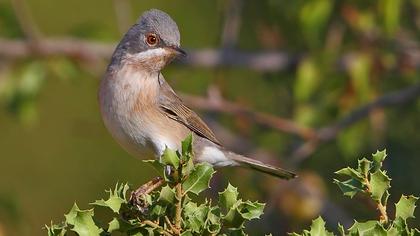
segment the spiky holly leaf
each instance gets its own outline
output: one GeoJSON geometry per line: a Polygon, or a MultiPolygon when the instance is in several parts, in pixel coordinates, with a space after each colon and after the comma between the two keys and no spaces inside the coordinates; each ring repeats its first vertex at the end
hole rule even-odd
{"type": "Polygon", "coordinates": [[[242,199],[240,199],[236,201],[223,218],[226,222],[226,225],[231,228],[238,229],[243,228],[243,225],[246,220],[250,220],[259,218],[262,214],[265,206],[266,205],[261,203],[248,201],[243,202],[242,199]]]}
{"type": "Polygon", "coordinates": [[[406,196],[402,195],[398,203],[396,203],[396,209],[395,218],[401,217],[403,220],[407,220],[409,218],[414,218],[414,213],[416,206],[415,204],[418,199],[419,198],[412,195],[408,196],[406,196]]]}
{"type": "Polygon", "coordinates": [[[64,222],[60,224],[54,224],[51,222],[50,226],[46,225],[45,224],[45,228],[47,231],[48,236],[65,236],[66,234],[66,226],[67,226],[64,222]]]}
{"type": "Polygon", "coordinates": [[[373,162],[373,171],[377,171],[378,170],[382,167],[382,163],[385,159],[387,156],[386,149],[385,149],[381,151],[378,150],[376,153],[372,154],[373,162]]]}
{"type": "Polygon", "coordinates": [[[344,227],[342,224],[338,223],[338,230],[340,234],[340,236],[345,236],[346,235],[344,227]]]}
{"type": "Polygon", "coordinates": [[[220,217],[221,215],[219,207],[215,206],[211,206],[210,202],[208,202],[209,207],[210,206],[205,223],[205,230],[204,234],[207,235],[216,235],[220,232],[221,228],[221,219],[220,217]]]}
{"type": "Polygon", "coordinates": [[[70,229],[78,234],[78,235],[83,236],[100,236],[100,234],[104,231],[98,227],[95,223],[93,219],[93,215],[94,215],[93,209],[87,210],[80,210],[76,204],[74,204],[74,205],[68,214],[65,215],[66,221],[66,222],[74,227],[70,229]]]}
{"type": "Polygon", "coordinates": [[[177,169],[179,167],[179,163],[180,159],[176,151],[169,148],[167,146],[161,158],[161,162],[165,165],[169,165],[177,169]]]}
{"type": "Polygon", "coordinates": [[[208,188],[209,188],[209,182],[211,178],[215,172],[211,165],[210,165],[206,163],[200,163],[195,166],[194,170],[192,170],[189,176],[184,182],[182,185],[185,194],[186,193],[191,192],[197,195],[204,190],[208,188]]]}
{"type": "Polygon", "coordinates": [[[242,228],[243,224],[245,220],[241,213],[239,206],[242,204],[242,200],[240,198],[229,210],[226,215],[222,217],[225,221],[225,226],[226,226],[230,228],[242,228]]]}
{"type": "Polygon", "coordinates": [[[358,170],[357,168],[358,172],[359,172],[365,177],[367,177],[370,169],[371,169],[372,163],[372,162],[365,158],[364,158],[360,160],[358,160],[358,170]]]}
{"type": "Polygon", "coordinates": [[[340,181],[336,179],[333,179],[333,183],[337,184],[345,196],[349,196],[351,199],[356,193],[360,192],[363,192],[363,186],[359,181],[352,179],[351,179],[344,181],[340,181]]]}
{"type": "Polygon", "coordinates": [[[386,231],[383,227],[378,221],[372,221],[363,222],[359,222],[355,221],[355,222],[349,229],[350,236],[351,235],[366,235],[366,236],[370,235],[381,236],[385,236],[387,235],[386,231]]]}
{"type": "Polygon", "coordinates": [[[196,203],[190,202],[185,205],[183,215],[184,213],[184,222],[187,227],[187,228],[191,229],[191,232],[196,233],[201,233],[204,228],[206,219],[209,211],[211,209],[206,204],[202,204],[198,206],[197,205],[196,203]]]}
{"type": "Polygon", "coordinates": [[[325,221],[320,217],[318,217],[318,218],[312,221],[311,227],[310,231],[306,230],[304,230],[302,234],[293,233],[288,235],[295,236],[334,236],[334,234],[326,230],[325,225],[325,221]]]}
{"type": "Polygon", "coordinates": [[[192,141],[193,137],[191,132],[182,142],[182,154],[183,156],[187,156],[192,154],[192,145],[193,139],[192,141]]]}
{"type": "Polygon", "coordinates": [[[320,217],[318,217],[318,218],[312,221],[310,232],[310,235],[315,236],[333,236],[333,233],[327,231],[325,227],[325,221],[320,217]]]}
{"type": "Polygon", "coordinates": [[[229,183],[227,187],[224,191],[219,193],[219,203],[222,209],[228,210],[234,205],[237,200],[238,196],[238,190],[229,183]]]}
{"type": "Polygon", "coordinates": [[[165,204],[173,204],[175,199],[175,193],[174,189],[173,189],[167,185],[161,189],[159,197],[159,201],[163,202],[165,204]]]}
{"type": "Polygon", "coordinates": [[[256,201],[254,202],[247,200],[240,205],[241,213],[244,219],[248,220],[257,219],[263,214],[263,212],[265,205],[264,203],[260,203],[256,201]]]}
{"type": "Polygon", "coordinates": [[[372,199],[376,200],[377,201],[381,201],[383,196],[385,193],[390,187],[390,183],[391,179],[387,176],[385,172],[381,170],[377,170],[372,174],[371,172],[370,177],[370,187],[372,199]]]}
{"type": "Polygon", "coordinates": [[[364,177],[361,173],[354,169],[349,167],[347,167],[342,169],[341,169],[335,172],[335,174],[346,176],[348,176],[360,182],[362,182],[364,178],[364,177]]]}
{"type": "Polygon", "coordinates": [[[107,200],[101,199],[102,200],[97,200],[93,203],[90,204],[95,205],[111,208],[110,209],[115,213],[119,213],[121,206],[123,203],[127,203],[126,198],[125,200],[126,193],[130,187],[126,184],[119,184],[117,183],[113,191],[111,189],[107,191],[109,193],[109,197],[107,200]]]}

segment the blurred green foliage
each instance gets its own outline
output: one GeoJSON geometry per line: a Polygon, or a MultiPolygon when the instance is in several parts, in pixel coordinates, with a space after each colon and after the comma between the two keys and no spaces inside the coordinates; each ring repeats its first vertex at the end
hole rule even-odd
{"type": "MultiPolygon", "coordinates": [[[[162,72],[175,90],[204,96],[209,85],[216,85],[227,99],[241,103],[257,110],[292,119],[302,125],[318,128],[343,118],[352,110],[373,100],[386,93],[419,83],[417,68],[408,62],[408,52],[419,39],[420,2],[416,0],[391,0],[377,1],[349,0],[338,1],[328,0],[266,0],[262,1],[244,1],[242,12],[242,25],[236,48],[247,51],[280,50],[304,58],[292,68],[276,72],[258,72],[243,68],[222,67],[216,70],[176,66],[170,66],[162,72]]],[[[75,200],[86,202],[111,183],[116,181],[140,183],[150,178],[153,172],[123,151],[112,139],[103,127],[96,99],[97,84],[106,67],[106,62],[91,65],[65,57],[44,58],[30,57],[23,60],[0,58],[0,145],[1,195],[13,196],[13,203],[19,211],[19,217],[13,217],[13,213],[0,208],[0,236],[3,228],[9,235],[42,235],[41,226],[51,218],[56,218],[75,200]]],[[[420,195],[420,187],[415,181],[420,164],[419,137],[420,103],[417,101],[383,110],[379,109],[361,121],[340,133],[337,139],[319,147],[314,154],[300,165],[301,185],[287,184],[241,170],[220,170],[215,189],[221,191],[220,186],[225,186],[227,179],[244,191],[245,198],[270,199],[272,213],[266,214],[256,227],[265,232],[280,227],[283,232],[299,231],[326,207],[325,202],[332,201],[354,218],[369,217],[371,213],[365,206],[363,200],[355,202],[341,199],[330,180],[332,171],[346,164],[355,163],[357,156],[386,146],[393,157],[384,163],[393,179],[394,186],[391,190],[391,197],[401,195],[402,191],[420,195]],[[282,188],[286,197],[270,197],[278,185],[282,188]],[[296,205],[316,205],[317,211],[300,208],[296,205]],[[287,200],[294,199],[296,204],[290,204],[287,200]]],[[[44,37],[77,37],[104,42],[116,42],[120,39],[113,1],[89,1],[25,0],[28,8],[44,37]]],[[[187,48],[219,48],[227,1],[160,1],[130,1],[130,21],[134,21],[145,9],[158,8],[168,12],[178,24],[182,35],[182,45],[187,48]]],[[[287,164],[289,154],[302,141],[299,137],[254,125],[251,120],[222,114],[206,113],[204,118],[216,120],[229,130],[260,148],[282,157],[282,162],[287,164]]],[[[9,0],[0,0],[0,38],[21,38],[23,35],[9,0]]]]}

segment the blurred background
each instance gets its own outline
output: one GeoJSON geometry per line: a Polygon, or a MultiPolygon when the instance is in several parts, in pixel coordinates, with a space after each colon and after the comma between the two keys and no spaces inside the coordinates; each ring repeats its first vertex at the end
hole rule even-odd
{"type": "MultiPolygon", "coordinates": [[[[242,198],[268,202],[263,219],[251,224],[251,236],[270,232],[279,235],[306,228],[315,216],[322,215],[330,228],[339,222],[349,227],[353,219],[364,220],[377,217],[375,206],[367,199],[357,196],[354,201],[342,196],[340,190],[332,182],[335,170],[357,163],[357,158],[366,157],[378,149],[387,148],[389,156],[385,167],[392,178],[392,184],[389,214],[393,215],[394,207],[391,202],[398,200],[402,193],[420,195],[419,173],[420,161],[420,80],[417,73],[420,65],[420,0],[384,0],[380,1],[348,0],[337,1],[329,0],[260,0],[173,1],[89,0],[0,0],[0,235],[46,235],[42,227],[51,221],[60,222],[76,200],[82,208],[105,195],[103,191],[118,182],[127,182],[136,187],[156,175],[152,168],[125,153],[111,137],[102,124],[97,102],[97,88],[116,43],[142,12],[151,8],[157,8],[168,12],[179,26],[183,46],[190,54],[186,60],[175,62],[163,71],[166,78],[188,105],[200,114],[226,146],[241,153],[298,171],[300,178],[286,182],[245,170],[231,169],[219,170],[208,196],[214,196],[230,182],[239,188],[242,198]]],[[[414,224],[420,224],[418,216],[414,224]]]]}

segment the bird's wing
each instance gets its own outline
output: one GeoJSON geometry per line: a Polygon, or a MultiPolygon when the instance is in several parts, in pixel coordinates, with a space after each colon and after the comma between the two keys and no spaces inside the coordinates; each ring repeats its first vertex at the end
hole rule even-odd
{"type": "Polygon", "coordinates": [[[221,145],[217,139],[214,134],[210,129],[194,111],[184,105],[183,101],[180,99],[169,85],[164,79],[161,74],[159,77],[160,90],[159,99],[159,104],[162,110],[168,117],[181,123],[186,126],[192,131],[198,135],[207,139],[219,145],[221,145]]]}

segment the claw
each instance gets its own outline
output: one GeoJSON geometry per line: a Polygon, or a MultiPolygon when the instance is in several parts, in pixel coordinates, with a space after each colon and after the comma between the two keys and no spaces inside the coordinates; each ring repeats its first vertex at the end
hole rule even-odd
{"type": "Polygon", "coordinates": [[[136,207],[136,209],[142,213],[143,213],[147,212],[148,208],[147,204],[145,201],[144,196],[163,185],[165,181],[164,180],[163,178],[159,177],[155,177],[155,178],[139,187],[138,189],[132,192],[130,198],[129,202],[132,206],[136,207]]]}

